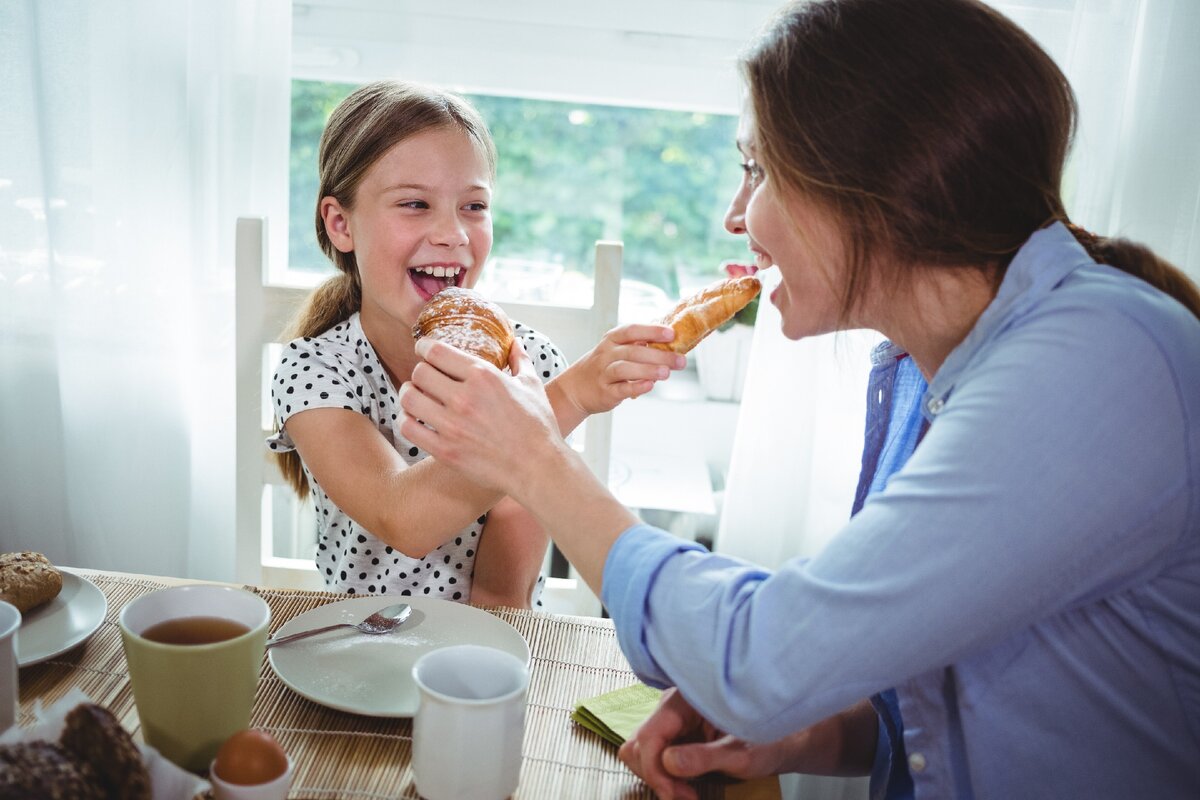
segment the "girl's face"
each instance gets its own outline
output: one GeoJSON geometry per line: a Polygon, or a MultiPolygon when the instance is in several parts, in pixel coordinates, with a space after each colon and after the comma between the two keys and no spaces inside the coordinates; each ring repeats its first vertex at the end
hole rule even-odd
{"type": "Polygon", "coordinates": [[[770,294],[770,300],[781,312],[783,334],[791,340],[830,332],[838,328],[845,264],[839,232],[834,218],[810,200],[782,196],[776,184],[757,162],[756,127],[752,112],[748,110],[742,114],[738,132],[738,146],[743,156],[743,178],[726,214],[724,227],[732,233],[745,234],[760,270],[775,266],[780,270],[780,285],[770,294]]]}
{"type": "Polygon", "coordinates": [[[469,135],[449,126],[426,130],[397,143],[371,166],[356,189],[353,209],[345,209],[332,197],[322,198],[321,209],[331,241],[341,252],[354,252],[362,284],[362,315],[368,327],[396,324],[410,330],[426,300],[446,286],[474,287],[492,245],[491,180],[488,161],[469,135]]]}

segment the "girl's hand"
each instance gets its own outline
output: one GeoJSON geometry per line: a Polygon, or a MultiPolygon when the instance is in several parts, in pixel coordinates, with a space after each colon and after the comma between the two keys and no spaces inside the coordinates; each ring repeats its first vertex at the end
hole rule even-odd
{"type": "Polygon", "coordinates": [[[627,399],[637,397],[649,391],[657,381],[668,378],[672,370],[682,369],[686,364],[686,358],[678,354],[644,346],[647,342],[669,342],[675,335],[670,327],[661,325],[631,324],[611,329],[597,345],[552,382],[578,411],[585,415],[608,412],[627,399]]]}
{"type": "Polygon", "coordinates": [[[522,347],[517,343],[510,352],[511,377],[490,364],[443,343],[424,339],[417,342],[416,352],[424,361],[415,367],[411,380],[401,387],[398,401],[406,416],[399,429],[406,439],[477,483],[515,497],[524,481],[552,462],[555,448],[566,448],[542,384],[522,347]]]}

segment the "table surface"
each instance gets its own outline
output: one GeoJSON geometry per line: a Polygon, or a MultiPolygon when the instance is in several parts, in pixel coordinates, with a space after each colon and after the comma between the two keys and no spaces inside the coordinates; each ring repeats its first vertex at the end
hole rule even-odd
{"type": "MultiPolygon", "coordinates": [[[[610,620],[503,608],[486,608],[520,632],[530,646],[532,658],[521,780],[515,798],[652,798],[651,791],[616,758],[616,749],[568,719],[576,701],[638,682],[621,652],[610,620]]],[[[411,775],[411,720],[368,717],[330,709],[303,698],[284,685],[264,659],[250,726],[271,731],[296,764],[296,775],[289,797],[328,800],[339,798],[419,798],[411,775]]],[[[108,599],[106,619],[89,641],[62,656],[20,670],[20,726],[32,724],[35,700],[48,706],[72,688],[82,689],[93,701],[108,708],[140,740],[140,731],[117,622],[121,609],[132,600],[167,585],[197,582],[85,570],[72,570],[97,585],[108,599]]],[[[345,595],[247,586],[270,605],[272,633],[291,618],[323,604],[345,599],[345,595]]],[[[697,786],[703,799],[763,796],[757,782],[733,786],[705,781],[697,786]]]]}

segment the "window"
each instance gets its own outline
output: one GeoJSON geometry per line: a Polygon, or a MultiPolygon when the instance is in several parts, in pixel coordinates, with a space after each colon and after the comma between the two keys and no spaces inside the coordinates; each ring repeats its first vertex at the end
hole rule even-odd
{"type": "MultiPolygon", "coordinates": [[[[637,108],[477,94],[467,94],[489,125],[500,157],[494,203],[495,245],[479,289],[500,299],[568,304],[585,302],[590,296],[592,252],[596,239],[619,239],[625,243],[622,321],[649,321],[681,295],[717,279],[720,261],[746,256],[744,240],[724,232],[722,215],[740,178],[739,157],[734,146],[736,118],[731,115],[637,108]]],[[[295,79],[292,84],[289,268],[317,274],[333,269],[316,244],[312,223],[317,190],[317,154],[321,129],[332,110],[356,85],[295,79]]]]}

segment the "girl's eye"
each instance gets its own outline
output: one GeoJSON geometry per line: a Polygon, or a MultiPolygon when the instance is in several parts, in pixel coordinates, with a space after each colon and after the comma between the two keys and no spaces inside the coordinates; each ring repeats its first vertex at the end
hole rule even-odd
{"type": "Polygon", "coordinates": [[[469,211],[481,212],[488,210],[488,205],[484,202],[475,202],[466,205],[465,209],[469,211]]]}
{"type": "Polygon", "coordinates": [[[741,164],[746,180],[752,189],[762,182],[764,176],[764,172],[761,166],[753,159],[748,159],[741,164]]]}
{"type": "Polygon", "coordinates": [[[411,201],[405,201],[398,204],[401,208],[420,209],[429,209],[428,203],[422,200],[413,200],[411,201]]]}

